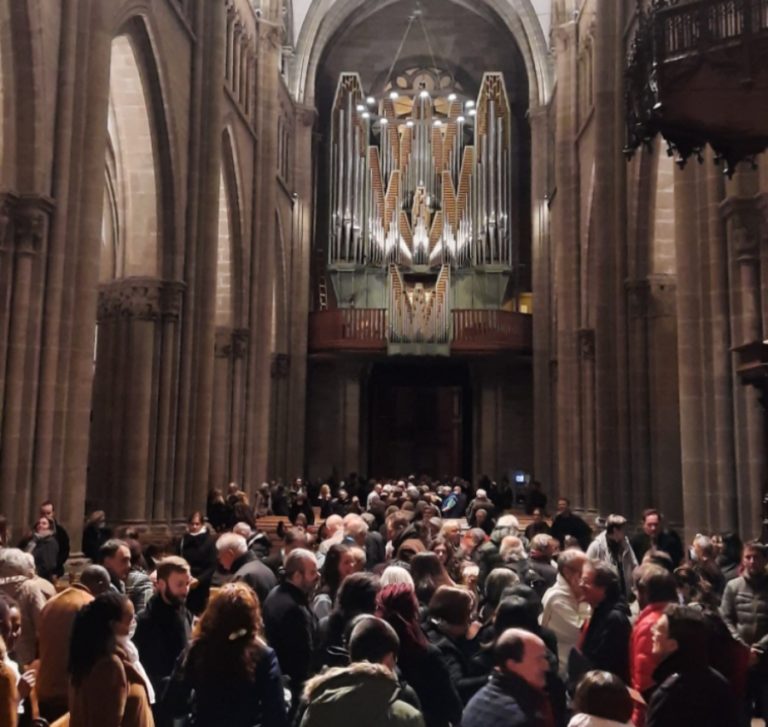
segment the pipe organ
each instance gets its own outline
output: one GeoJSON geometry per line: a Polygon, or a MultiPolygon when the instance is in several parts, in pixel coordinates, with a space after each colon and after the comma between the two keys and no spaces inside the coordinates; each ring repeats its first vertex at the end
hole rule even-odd
{"type": "MultiPolygon", "coordinates": [[[[423,89],[393,92],[377,102],[365,95],[358,74],[346,73],[341,75],[332,109],[330,164],[330,225],[328,241],[328,266],[340,305],[354,305],[363,292],[368,306],[386,308],[390,343],[449,343],[451,312],[458,290],[469,290],[461,281],[480,275],[487,292],[489,275],[498,279],[494,289],[504,291],[515,262],[515,241],[513,237],[513,120],[503,78],[501,73],[486,73],[476,100],[462,100],[453,93],[440,98],[423,89]],[[365,278],[366,291],[357,290],[349,276],[365,278]]],[[[501,307],[498,292],[494,301],[480,301],[479,307],[501,307]]]]}

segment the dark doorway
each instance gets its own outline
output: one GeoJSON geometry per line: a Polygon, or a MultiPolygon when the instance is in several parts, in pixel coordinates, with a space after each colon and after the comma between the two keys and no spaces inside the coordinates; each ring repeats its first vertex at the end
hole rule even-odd
{"type": "Polygon", "coordinates": [[[369,378],[371,475],[378,478],[425,474],[434,477],[471,477],[471,451],[472,437],[471,414],[471,391],[467,366],[453,363],[420,361],[413,363],[392,363],[376,364],[369,378]]]}

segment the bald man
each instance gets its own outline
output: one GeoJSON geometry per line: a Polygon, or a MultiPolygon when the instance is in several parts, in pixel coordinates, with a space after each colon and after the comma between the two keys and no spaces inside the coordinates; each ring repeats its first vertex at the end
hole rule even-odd
{"type": "Polygon", "coordinates": [[[83,570],[79,582],[61,592],[48,601],[41,611],[38,632],[40,666],[37,677],[37,691],[40,704],[41,715],[51,723],[68,711],[67,697],[68,683],[67,665],[68,661],[70,637],[75,616],[82,607],[94,600],[96,596],[110,589],[110,573],[101,565],[89,565],[83,570]]]}
{"type": "Polygon", "coordinates": [[[533,633],[520,629],[512,628],[505,631],[498,637],[492,648],[494,668],[488,682],[469,702],[464,711],[461,723],[463,727],[527,727],[531,725],[545,724],[550,711],[544,689],[549,666],[546,647],[543,641],[533,633]]]}

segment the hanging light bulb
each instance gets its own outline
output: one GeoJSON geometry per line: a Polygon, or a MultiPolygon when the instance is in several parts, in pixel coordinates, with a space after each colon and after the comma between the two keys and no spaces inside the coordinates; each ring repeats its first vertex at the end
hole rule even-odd
{"type": "Polygon", "coordinates": [[[365,106],[361,104],[358,104],[356,107],[357,112],[359,113],[365,111],[365,106]]]}
{"type": "Polygon", "coordinates": [[[474,107],[475,106],[475,102],[473,100],[469,100],[465,102],[465,107],[469,109],[474,107]]]}
{"type": "Polygon", "coordinates": [[[451,102],[455,101],[457,98],[456,94],[455,93],[451,93],[450,95],[449,93],[448,100],[451,102]]]}
{"type": "Polygon", "coordinates": [[[424,99],[429,98],[430,95],[428,91],[426,90],[422,90],[419,95],[420,95],[420,98],[424,99]]]}
{"type": "Polygon", "coordinates": [[[436,119],[434,122],[434,126],[436,127],[440,127],[442,126],[442,122],[440,119],[436,119]]]}
{"type": "Polygon", "coordinates": [[[476,116],[477,111],[474,108],[469,110],[469,115],[473,117],[476,116]]]}
{"type": "Polygon", "coordinates": [[[370,113],[368,111],[364,111],[362,114],[362,118],[367,119],[371,118],[370,117],[370,113]]]}
{"type": "Polygon", "coordinates": [[[390,99],[393,100],[393,101],[398,99],[399,97],[399,93],[396,91],[392,91],[389,95],[390,99]]]}
{"type": "Polygon", "coordinates": [[[460,123],[464,123],[466,119],[465,118],[464,116],[460,116],[457,118],[457,122],[460,123]]]}
{"type": "Polygon", "coordinates": [[[380,125],[385,126],[388,124],[388,120],[386,117],[382,117],[380,120],[380,125]]]}
{"type": "Polygon", "coordinates": [[[406,123],[406,125],[408,128],[412,128],[414,126],[414,122],[412,120],[408,120],[406,123]]]}
{"type": "Polygon", "coordinates": [[[372,96],[368,96],[366,100],[366,101],[368,105],[372,105],[375,104],[375,98],[372,96]]]}

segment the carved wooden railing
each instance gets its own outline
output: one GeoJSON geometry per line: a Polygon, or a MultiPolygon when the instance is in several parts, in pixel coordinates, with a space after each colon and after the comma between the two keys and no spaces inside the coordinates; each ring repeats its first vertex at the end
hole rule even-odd
{"type": "Polygon", "coordinates": [[[749,42],[750,37],[768,32],[768,0],[695,0],[683,1],[667,0],[658,10],[656,30],[657,59],[661,62],[674,59],[685,53],[713,50],[721,45],[749,42]]]}
{"type": "MultiPolygon", "coordinates": [[[[477,354],[507,351],[529,352],[532,348],[532,317],[526,314],[495,310],[453,310],[451,314],[453,331],[451,351],[460,354],[477,354]]],[[[335,309],[315,312],[310,315],[309,332],[309,350],[314,353],[329,352],[384,352],[387,347],[387,311],[383,309],[335,309]]]]}
{"type": "Polygon", "coordinates": [[[499,310],[453,310],[453,336],[452,351],[461,352],[475,352],[509,350],[529,351],[532,347],[532,317],[526,314],[499,310]]]}
{"type": "Polygon", "coordinates": [[[371,351],[384,350],[386,346],[386,309],[333,309],[311,313],[309,325],[309,351],[371,351]]]}

